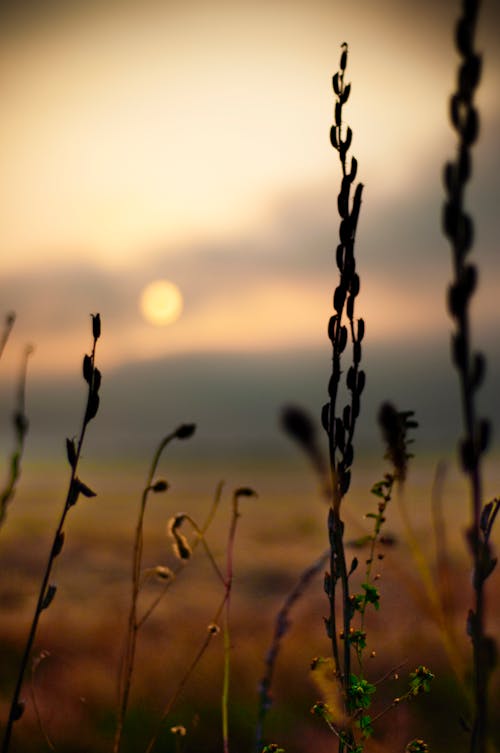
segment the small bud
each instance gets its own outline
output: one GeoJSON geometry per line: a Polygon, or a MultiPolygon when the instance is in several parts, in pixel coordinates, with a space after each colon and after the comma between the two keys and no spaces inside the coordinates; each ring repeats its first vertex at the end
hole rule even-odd
{"type": "Polygon", "coordinates": [[[92,319],[92,328],[93,336],[94,340],[100,339],[99,338],[101,334],[101,327],[100,314],[98,313],[94,315],[93,314],[91,315],[92,319]]]}
{"type": "Polygon", "coordinates": [[[241,487],[237,489],[236,489],[233,496],[238,497],[242,496],[245,497],[254,497],[258,496],[257,494],[252,488],[248,487],[241,487]]]}
{"type": "Polygon", "coordinates": [[[89,355],[85,354],[83,361],[83,376],[86,382],[89,384],[91,383],[93,371],[92,359],[89,355]]]}
{"type": "Polygon", "coordinates": [[[207,628],[208,631],[210,635],[216,635],[220,633],[220,628],[217,624],[213,623],[210,623],[207,628]]]}
{"type": "Polygon", "coordinates": [[[53,558],[57,557],[60,553],[63,547],[65,535],[63,531],[60,531],[55,539],[52,550],[52,556],[53,558]]]}
{"type": "Polygon", "coordinates": [[[71,467],[71,468],[75,468],[77,458],[76,453],[76,449],[74,440],[67,438],[66,441],[66,448],[68,461],[71,467]]]}
{"type": "Polygon", "coordinates": [[[158,493],[165,492],[168,488],[168,483],[164,480],[162,479],[157,481],[156,480],[155,484],[150,487],[150,488],[154,493],[158,493]]]}
{"type": "Polygon", "coordinates": [[[191,437],[195,432],[196,428],[196,424],[183,424],[179,426],[175,432],[176,439],[186,439],[191,437]]]}
{"type": "Polygon", "coordinates": [[[54,584],[50,584],[47,588],[44,597],[40,606],[40,611],[44,610],[48,608],[52,602],[56,594],[57,588],[54,584]]]}

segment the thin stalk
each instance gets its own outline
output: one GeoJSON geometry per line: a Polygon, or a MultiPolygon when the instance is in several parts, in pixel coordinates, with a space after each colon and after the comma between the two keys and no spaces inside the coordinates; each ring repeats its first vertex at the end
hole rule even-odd
{"type": "MultiPolygon", "coordinates": [[[[112,753],[119,753],[122,741],[125,718],[128,705],[135,659],[138,632],[145,619],[138,621],[137,610],[141,576],[144,530],[144,518],[149,494],[156,491],[153,482],[161,456],[170,442],[174,439],[178,438],[182,439],[191,436],[194,431],[194,425],[183,425],[164,437],[159,444],[153,456],[141,497],[135,532],[132,562],[132,580],[131,599],[125,648],[120,669],[120,699],[112,753]]],[[[146,615],[149,616],[153,610],[151,608],[146,615]]]]}
{"type": "MultiPolygon", "coordinates": [[[[350,84],[345,84],[344,77],[347,61],[347,45],[343,44],[339,69],[333,78],[333,87],[336,97],[334,123],[330,132],[331,144],[338,151],[342,173],[341,186],[337,201],[340,223],[336,260],[340,278],[333,297],[334,314],[329,318],[328,335],[332,345],[332,371],[328,387],[329,399],[322,411],[322,424],[327,434],[331,480],[331,504],[328,516],[328,531],[330,547],[330,570],[325,579],[325,589],[329,602],[329,616],[326,622],[327,633],[330,640],[336,674],[342,685],[347,713],[351,678],[351,644],[349,640],[352,608],[344,543],[344,524],[341,517],[341,504],[350,486],[351,468],[354,456],[353,439],[360,408],[360,398],[365,382],[364,372],[359,369],[361,358],[361,344],[364,334],[364,322],[360,319],[355,322],[354,314],[355,300],[359,292],[360,280],[356,270],[354,246],[363,186],[357,183],[352,200],[350,195],[357,172],[357,162],[353,156],[348,172],[347,157],[352,138],[352,130],[343,124],[342,109],[350,94],[350,84]],[[345,384],[350,397],[349,403],[340,411],[338,406],[339,392],[343,371],[343,354],[350,338],[352,347],[352,359],[345,378],[345,384]],[[336,592],[340,581],[342,624],[345,638],[341,657],[339,642],[337,610],[339,606],[336,592]]],[[[350,733],[339,736],[339,753],[343,753],[350,742],[350,733]]]]}
{"type": "Polygon", "coordinates": [[[15,445],[10,460],[10,467],[8,479],[5,487],[0,494],[0,529],[5,521],[8,506],[14,496],[21,472],[21,461],[24,453],[25,441],[28,430],[29,424],[26,414],[25,406],[26,386],[28,361],[33,351],[32,346],[27,346],[24,351],[18,384],[16,407],[14,412],[12,421],[15,434],[15,445]]]}
{"type": "Polygon", "coordinates": [[[446,193],[443,215],[443,230],[451,245],[454,278],[448,292],[448,308],[454,323],[454,332],[452,340],[452,356],[459,378],[464,434],[459,447],[461,464],[469,485],[471,521],[468,532],[468,542],[473,565],[474,605],[468,615],[467,628],[472,644],[474,711],[470,749],[471,753],[485,753],[488,734],[488,687],[490,671],[495,653],[495,640],[486,634],[485,605],[485,582],[494,567],[491,563],[491,554],[482,527],[483,504],[482,497],[482,458],[489,442],[489,423],[479,419],[476,406],[476,393],[483,380],[485,363],[483,355],[473,351],[470,332],[470,302],[476,287],[477,269],[467,259],[473,245],[473,221],[464,209],[465,189],[471,173],[471,150],[479,134],[479,118],[475,103],[475,96],[481,73],[481,58],[475,51],[475,37],[480,5],[479,0],[463,0],[461,15],[456,26],[455,37],[456,46],[461,58],[456,89],[450,100],[451,121],[458,138],[456,160],[445,165],[444,178],[446,193]]]}
{"type": "Polygon", "coordinates": [[[14,313],[11,312],[6,316],[3,329],[0,336],[0,358],[1,358],[15,322],[16,317],[14,313]]]}
{"type": "Polygon", "coordinates": [[[80,493],[86,496],[95,496],[91,490],[78,480],[77,471],[88,423],[97,413],[99,402],[98,392],[101,379],[100,372],[95,367],[95,352],[97,340],[100,335],[100,319],[98,314],[92,317],[93,343],[91,355],[84,358],[84,377],[88,384],[88,396],[77,445],[68,440],[67,446],[73,448],[67,453],[71,468],[70,480],[64,506],[56,529],[43,576],[34,614],[28,636],[25,645],[13,694],[8,718],[2,744],[2,753],[7,753],[10,745],[13,725],[23,715],[24,705],[20,700],[20,695],[26,670],[36,634],[41,614],[50,604],[56,592],[55,586],[49,586],[49,581],[55,559],[60,554],[64,540],[63,530],[67,515],[71,507],[75,504],[80,493]]]}
{"type": "Polygon", "coordinates": [[[224,750],[228,744],[228,704],[229,682],[229,656],[230,648],[228,624],[229,613],[227,607],[231,592],[233,576],[233,568],[234,546],[238,520],[240,516],[239,509],[239,497],[257,496],[251,488],[243,487],[237,489],[233,495],[232,512],[228,538],[228,544],[226,558],[226,577],[224,581],[224,595],[208,627],[206,636],[194,656],[174,693],[166,703],[156,730],[144,752],[152,753],[165,722],[187,684],[191,676],[206,652],[213,637],[220,632],[219,623],[221,616],[224,612],[225,643],[224,648],[224,674],[222,700],[224,750]]]}

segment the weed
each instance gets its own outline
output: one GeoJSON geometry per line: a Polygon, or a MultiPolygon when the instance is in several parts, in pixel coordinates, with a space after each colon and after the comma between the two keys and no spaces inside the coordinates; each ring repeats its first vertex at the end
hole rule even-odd
{"type": "Polygon", "coordinates": [[[448,291],[448,309],[453,321],[452,358],[459,377],[464,429],[464,434],[459,444],[459,454],[462,468],[469,482],[471,509],[471,522],[466,536],[473,564],[474,607],[470,609],[467,620],[467,633],[472,641],[474,688],[474,719],[472,723],[470,751],[474,753],[485,753],[488,727],[488,682],[496,662],[496,645],[494,639],[486,633],[485,610],[485,582],[496,566],[490,543],[491,530],[498,510],[498,499],[484,505],[482,487],[482,459],[489,444],[490,426],[487,420],[478,416],[476,396],[485,374],[485,359],[482,353],[473,350],[470,331],[470,302],[476,288],[477,270],[468,258],[473,246],[473,221],[464,208],[466,187],[471,175],[471,150],[479,134],[479,118],[474,99],[480,81],[482,61],[475,49],[475,35],[480,3],[476,0],[464,0],[461,13],[455,29],[455,44],[461,59],[457,79],[457,88],[450,100],[450,117],[458,139],[456,158],[445,165],[444,176],[446,199],[443,210],[443,229],[451,245],[454,277],[448,291]]]}
{"type": "Polygon", "coordinates": [[[40,617],[43,611],[49,607],[56,595],[57,585],[49,582],[54,562],[62,551],[65,539],[64,526],[68,512],[77,502],[80,496],[88,498],[96,496],[95,492],[78,477],[77,473],[84,440],[89,423],[97,414],[99,407],[99,392],[101,381],[101,374],[95,365],[95,357],[96,345],[101,333],[100,315],[92,315],[92,327],[93,343],[90,355],[85,355],[83,361],[83,377],[88,387],[87,399],[82,423],[77,443],[74,439],[66,439],[67,458],[71,470],[67,494],[61,515],[56,529],[42,581],[30,629],[24,650],[12,698],[7,722],[2,744],[2,753],[9,751],[13,726],[24,714],[24,702],[20,697],[24,678],[35,638],[40,617]]]}

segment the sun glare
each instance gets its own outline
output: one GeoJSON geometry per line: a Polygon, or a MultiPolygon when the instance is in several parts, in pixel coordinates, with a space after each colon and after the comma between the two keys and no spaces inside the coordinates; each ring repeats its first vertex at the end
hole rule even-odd
{"type": "Polygon", "coordinates": [[[174,283],[164,280],[157,280],[146,286],[142,292],[140,299],[140,309],[143,316],[147,322],[156,326],[165,326],[177,320],[181,314],[183,302],[182,295],[179,289],[174,283]]]}

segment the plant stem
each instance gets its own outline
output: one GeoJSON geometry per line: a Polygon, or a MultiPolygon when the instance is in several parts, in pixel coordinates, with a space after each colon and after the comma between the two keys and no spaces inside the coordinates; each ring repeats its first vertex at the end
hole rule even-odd
{"type": "Polygon", "coordinates": [[[182,432],[179,428],[164,437],[159,444],[153,456],[141,498],[135,532],[132,566],[132,580],[131,599],[125,648],[120,669],[120,699],[112,753],[119,753],[121,746],[125,718],[129,700],[133,672],[135,660],[138,631],[158,602],[154,604],[140,621],[137,615],[137,607],[140,588],[140,582],[142,563],[144,518],[149,495],[153,489],[152,485],[161,456],[169,443],[176,438],[182,437],[182,432]]]}
{"type": "MultiPolygon", "coordinates": [[[[96,343],[100,333],[100,321],[98,333],[93,323],[94,336],[92,350],[90,357],[86,356],[89,366],[89,370],[85,376],[85,359],[84,363],[84,375],[88,385],[88,396],[79,437],[74,456],[70,462],[71,472],[65,503],[56,529],[42,580],[33,618],[23,654],[13,694],[8,718],[1,749],[2,753],[7,753],[10,745],[13,725],[22,715],[25,705],[19,700],[24,677],[36,634],[41,613],[49,604],[55,593],[55,589],[49,594],[49,581],[55,559],[60,553],[64,539],[63,529],[67,515],[70,509],[76,502],[80,488],[76,473],[88,423],[96,415],[98,404],[98,391],[100,383],[100,373],[94,368],[96,343]]],[[[93,318],[94,323],[99,315],[93,318]]]]}

